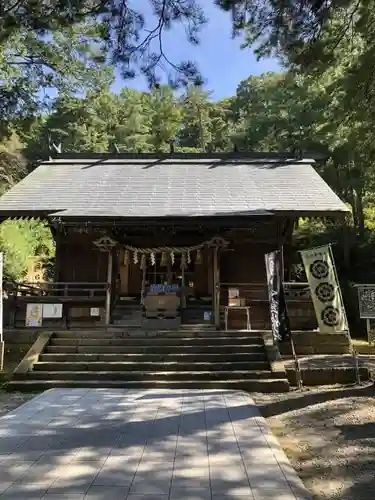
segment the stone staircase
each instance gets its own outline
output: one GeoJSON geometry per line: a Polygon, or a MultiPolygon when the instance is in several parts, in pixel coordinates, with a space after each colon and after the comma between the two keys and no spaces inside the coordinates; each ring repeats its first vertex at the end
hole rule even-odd
{"type": "Polygon", "coordinates": [[[101,387],[136,388],[217,388],[240,389],[257,392],[284,392],[289,390],[289,384],[284,371],[277,372],[271,371],[261,332],[229,331],[231,332],[217,331],[211,327],[202,325],[198,329],[188,325],[176,331],[153,332],[118,328],[110,330],[72,331],[57,332],[53,335],[34,365],[32,371],[27,373],[15,373],[12,380],[8,385],[11,390],[41,390],[58,387],[80,387],[97,388],[101,387]]]}

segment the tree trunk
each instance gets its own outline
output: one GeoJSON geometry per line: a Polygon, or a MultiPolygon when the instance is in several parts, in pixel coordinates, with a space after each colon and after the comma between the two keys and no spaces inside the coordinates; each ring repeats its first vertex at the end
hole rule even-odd
{"type": "Polygon", "coordinates": [[[353,223],[353,224],[355,228],[359,228],[359,224],[358,209],[356,201],[356,195],[354,189],[349,189],[344,199],[346,198],[352,209],[353,223]]]}
{"type": "Polygon", "coordinates": [[[354,196],[355,200],[356,212],[357,226],[360,231],[363,232],[365,228],[365,224],[364,211],[363,202],[362,189],[360,188],[354,188],[354,196]]]}

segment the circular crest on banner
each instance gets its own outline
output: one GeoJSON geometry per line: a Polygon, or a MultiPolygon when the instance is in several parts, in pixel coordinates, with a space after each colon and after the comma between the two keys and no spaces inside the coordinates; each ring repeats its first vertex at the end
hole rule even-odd
{"type": "Polygon", "coordinates": [[[331,306],[328,306],[322,311],[321,316],[322,320],[324,324],[330,327],[333,327],[338,325],[340,321],[341,315],[340,317],[340,312],[338,309],[331,306]]]}
{"type": "Polygon", "coordinates": [[[313,275],[315,279],[322,279],[327,277],[329,273],[329,265],[324,261],[320,259],[316,259],[318,260],[313,261],[311,265],[310,266],[310,271],[312,275],[313,275]]]}
{"type": "Polygon", "coordinates": [[[329,302],[331,302],[335,297],[335,286],[328,282],[322,282],[320,283],[319,283],[315,290],[315,294],[320,301],[324,303],[329,302]]]}

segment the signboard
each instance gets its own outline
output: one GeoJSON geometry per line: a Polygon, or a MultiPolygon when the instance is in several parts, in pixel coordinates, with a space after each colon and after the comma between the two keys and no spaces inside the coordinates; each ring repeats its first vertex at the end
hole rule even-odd
{"type": "Polygon", "coordinates": [[[232,299],[239,298],[240,295],[239,290],[238,288],[234,288],[230,287],[229,289],[228,287],[228,299],[232,299]]]}
{"type": "Polygon", "coordinates": [[[169,293],[178,292],[179,290],[179,285],[175,284],[168,285],[164,284],[151,284],[150,287],[150,292],[153,293],[169,293]]]}
{"type": "Polygon", "coordinates": [[[212,314],[211,311],[204,311],[204,321],[211,321],[212,314]]]}
{"type": "Polygon", "coordinates": [[[55,319],[62,318],[63,312],[62,308],[62,304],[45,304],[47,303],[43,304],[43,318],[55,319]]]}
{"type": "Polygon", "coordinates": [[[28,303],[26,309],[26,319],[25,323],[27,327],[38,327],[42,326],[43,310],[43,304],[32,303],[28,303]]]}
{"type": "Polygon", "coordinates": [[[100,316],[100,310],[101,309],[97,308],[92,307],[91,309],[90,307],[90,316],[96,317],[100,316]]]}
{"type": "Polygon", "coordinates": [[[357,288],[358,298],[360,317],[362,319],[371,319],[375,318],[375,284],[373,285],[358,285],[357,288]]]}

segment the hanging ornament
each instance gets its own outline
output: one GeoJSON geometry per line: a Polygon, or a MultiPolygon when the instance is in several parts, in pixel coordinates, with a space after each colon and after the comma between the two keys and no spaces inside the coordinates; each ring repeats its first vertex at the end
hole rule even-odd
{"type": "Polygon", "coordinates": [[[187,260],[186,258],[186,254],[183,253],[181,256],[181,269],[185,269],[186,267],[187,260]]]}
{"type": "Polygon", "coordinates": [[[160,265],[164,267],[166,267],[168,264],[168,256],[166,252],[162,252],[161,257],[160,265]]]}
{"type": "Polygon", "coordinates": [[[145,270],[147,265],[146,260],[146,255],[144,254],[141,255],[141,259],[140,268],[143,270],[145,270]]]}
{"type": "Polygon", "coordinates": [[[202,254],[200,249],[198,249],[196,255],[195,264],[201,264],[202,262],[202,254]]]}
{"type": "Polygon", "coordinates": [[[155,253],[153,252],[151,252],[150,257],[151,263],[154,267],[156,263],[156,260],[155,253]]]}
{"type": "Polygon", "coordinates": [[[190,264],[191,262],[191,255],[189,249],[187,252],[187,264],[190,264]]]}
{"type": "Polygon", "coordinates": [[[125,266],[129,264],[129,250],[125,250],[124,257],[124,264],[125,266]]]}
{"type": "Polygon", "coordinates": [[[134,264],[137,264],[138,262],[138,250],[135,250],[133,254],[133,260],[134,264]]]}
{"type": "Polygon", "coordinates": [[[175,255],[173,251],[170,253],[170,254],[172,265],[174,264],[175,260],[175,255]]]}

